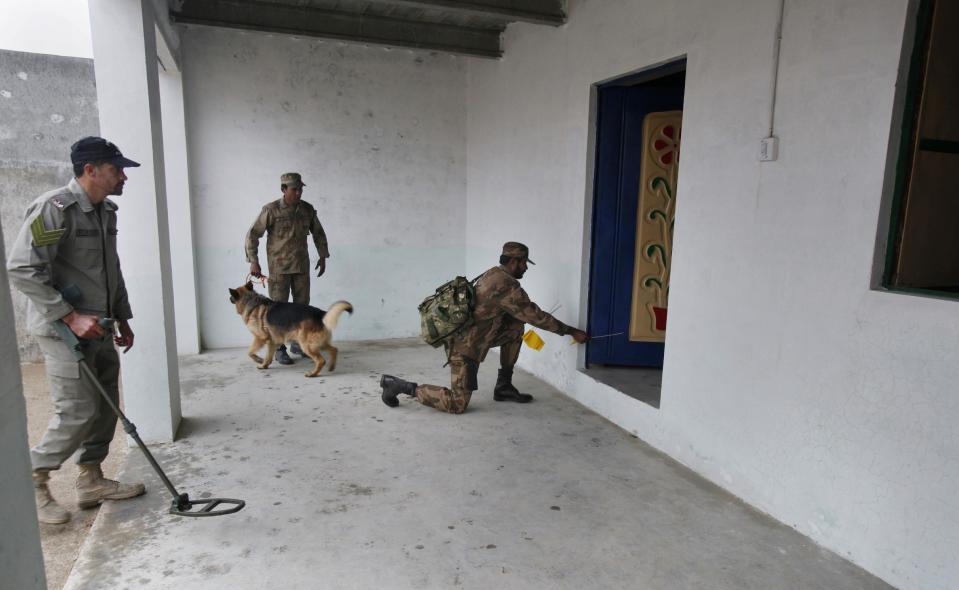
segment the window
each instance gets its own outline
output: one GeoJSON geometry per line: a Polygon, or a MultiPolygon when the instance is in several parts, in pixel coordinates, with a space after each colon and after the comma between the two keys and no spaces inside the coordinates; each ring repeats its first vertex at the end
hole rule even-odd
{"type": "Polygon", "coordinates": [[[882,286],[896,290],[930,292],[959,297],[959,34],[959,2],[951,0],[922,0],[919,5],[916,27],[916,39],[909,71],[901,143],[897,166],[888,249],[882,286]]]}

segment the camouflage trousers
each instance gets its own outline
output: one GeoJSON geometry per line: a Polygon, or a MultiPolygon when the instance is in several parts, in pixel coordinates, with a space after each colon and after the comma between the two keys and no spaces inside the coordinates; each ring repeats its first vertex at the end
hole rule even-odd
{"type": "MultiPolygon", "coordinates": [[[[451,388],[427,384],[418,385],[415,392],[415,398],[424,405],[453,414],[460,414],[466,411],[473,391],[478,389],[477,376],[479,362],[464,356],[454,349],[450,356],[451,388]]],[[[500,347],[500,363],[502,368],[512,368],[517,362],[522,343],[523,323],[516,320],[505,322],[493,339],[489,348],[500,347]]]]}
{"type": "Polygon", "coordinates": [[[298,274],[286,274],[270,275],[268,279],[268,289],[270,299],[279,302],[288,302],[292,290],[293,303],[309,304],[310,298],[310,273],[300,273],[298,274]]]}
{"type": "MultiPolygon", "coordinates": [[[[54,405],[54,413],[41,440],[30,452],[33,470],[57,470],[77,449],[81,449],[77,464],[100,464],[106,457],[114,435],[118,418],[88,378],[82,375],[77,361],[60,338],[37,337],[38,344],[44,355],[50,395],[54,405]]],[[[119,393],[118,386],[120,365],[118,355],[111,336],[85,341],[85,361],[113,401],[119,405],[119,393]]]]}

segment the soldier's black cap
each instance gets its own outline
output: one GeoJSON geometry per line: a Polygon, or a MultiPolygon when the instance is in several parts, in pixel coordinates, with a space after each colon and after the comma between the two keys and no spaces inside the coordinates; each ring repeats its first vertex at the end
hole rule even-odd
{"type": "Polygon", "coordinates": [[[529,251],[527,246],[521,243],[511,241],[504,244],[502,252],[502,256],[507,256],[512,258],[525,259],[530,264],[535,264],[533,261],[529,260],[529,251]]]}
{"type": "Polygon", "coordinates": [[[80,139],[71,146],[71,160],[73,164],[96,162],[109,162],[120,168],[133,167],[140,167],[139,163],[124,157],[120,150],[115,144],[100,137],[90,136],[80,139]]]}

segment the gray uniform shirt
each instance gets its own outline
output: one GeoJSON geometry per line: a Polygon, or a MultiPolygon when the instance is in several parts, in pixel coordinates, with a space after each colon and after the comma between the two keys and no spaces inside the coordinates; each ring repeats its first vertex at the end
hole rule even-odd
{"type": "Polygon", "coordinates": [[[44,194],[32,202],[27,209],[24,222],[12,246],[7,263],[7,269],[11,283],[28,297],[28,329],[37,336],[52,336],[53,332],[49,324],[73,311],[118,319],[130,319],[132,315],[116,249],[117,225],[117,205],[107,198],[99,207],[93,205],[81,185],[74,178],[68,185],[44,194]],[[81,297],[72,305],[64,300],[61,291],[75,286],[81,297]]]}

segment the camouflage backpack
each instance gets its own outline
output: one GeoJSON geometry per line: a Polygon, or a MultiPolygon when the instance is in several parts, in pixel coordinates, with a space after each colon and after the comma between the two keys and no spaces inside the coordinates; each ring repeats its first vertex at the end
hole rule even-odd
{"type": "Polygon", "coordinates": [[[463,275],[457,277],[437,288],[434,294],[426,298],[418,307],[421,318],[421,337],[434,348],[442,345],[452,336],[459,331],[473,324],[473,318],[472,314],[475,306],[475,291],[473,281],[468,281],[463,275]]]}

